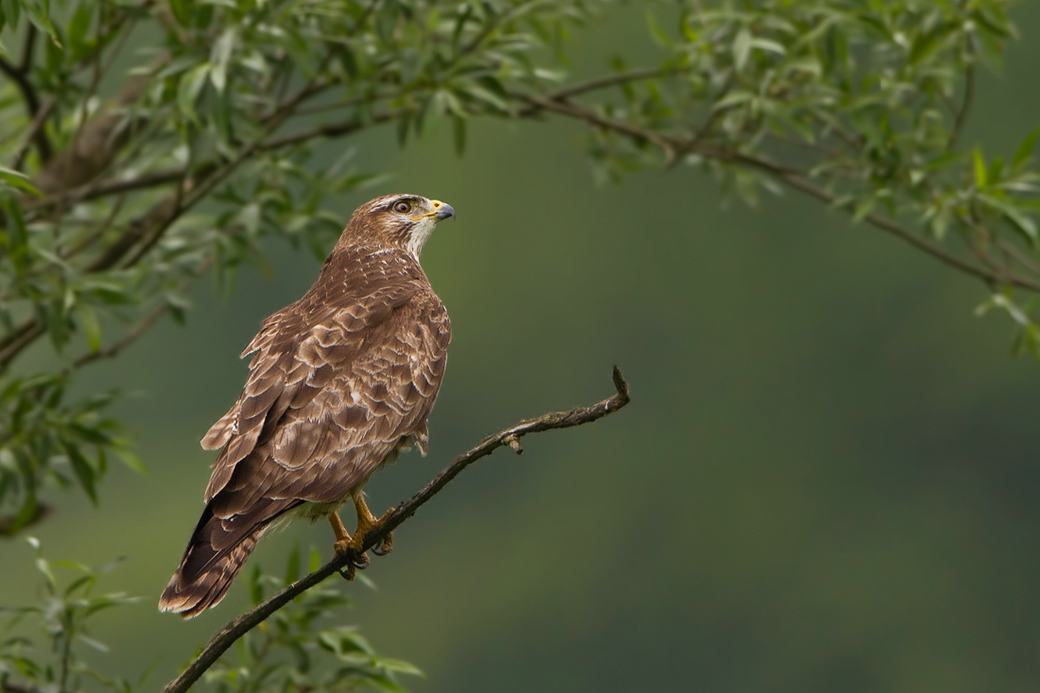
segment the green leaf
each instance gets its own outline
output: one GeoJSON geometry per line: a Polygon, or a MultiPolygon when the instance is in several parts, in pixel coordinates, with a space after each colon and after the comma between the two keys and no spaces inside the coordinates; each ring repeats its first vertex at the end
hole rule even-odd
{"type": "Polygon", "coordinates": [[[31,183],[26,175],[20,172],[0,166],[0,180],[12,186],[28,192],[39,197],[42,193],[35,187],[31,183]]]}
{"type": "Polygon", "coordinates": [[[1025,137],[1016,150],[1012,163],[1012,169],[1016,171],[1020,170],[1027,162],[1031,156],[1040,137],[1040,125],[1025,137]]]}
{"type": "Polygon", "coordinates": [[[1013,227],[1024,235],[1034,246],[1039,239],[1037,225],[1027,213],[1017,207],[1013,202],[991,195],[981,194],[978,199],[986,205],[1000,212],[1011,223],[1013,227]]]}
{"type": "Polygon", "coordinates": [[[74,13],[67,29],[67,36],[70,49],[77,55],[82,55],[86,53],[85,38],[91,22],[93,4],[88,2],[81,2],[74,13]]]}
{"type": "Polygon", "coordinates": [[[316,547],[312,547],[311,550],[309,560],[309,572],[316,572],[322,565],[322,557],[320,552],[316,547]]]}
{"type": "Polygon", "coordinates": [[[418,668],[410,663],[402,660],[389,658],[378,658],[378,663],[381,667],[393,672],[423,677],[426,675],[418,668]]]}
{"type": "Polygon", "coordinates": [[[294,544],[293,548],[289,555],[286,570],[284,581],[286,585],[292,584],[299,578],[300,566],[300,553],[298,544],[294,544]]]}
{"type": "Polygon", "coordinates": [[[407,689],[398,684],[387,676],[369,674],[366,678],[367,683],[375,689],[384,693],[408,693],[407,689]]]}
{"type": "Polygon", "coordinates": [[[973,162],[974,166],[974,178],[976,187],[981,190],[986,188],[987,184],[987,167],[980,147],[974,150],[973,162]]]}
{"type": "Polygon", "coordinates": [[[39,29],[47,34],[51,40],[59,49],[63,47],[56,28],[52,22],[48,12],[49,7],[49,3],[45,0],[42,6],[35,1],[22,2],[21,4],[31,22],[39,29]]]}
{"type": "Polygon", "coordinates": [[[195,109],[195,105],[200,95],[210,71],[211,67],[209,63],[202,63],[189,70],[181,76],[178,87],[177,103],[180,110],[189,120],[197,123],[198,119],[195,109]]]}
{"type": "Polygon", "coordinates": [[[742,28],[737,34],[734,40],[732,48],[734,63],[737,71],[742,72],[745,66],[753,46],[753,38],[750,32],[746,28],[742,28]]]}
{"type": "Polygon", "coordinates": [[[456,155],[462,157],[465,151],[466,143],[466,123],[465,119],[457,115],[453,115],[452,120],[453,142],[456,155]]]}
{"type": "Polygon", "coordinates": [[[263,601],[264,595],[259,566],[255,566],[249,583],[250,593],[250,598],[253,605],[258,605],[263,601]]]}
{"type": "Polygon", "coordinates": [[[212,66],[209,72],[211,82],[218,93],[223,93],[227,80],[227,71],[237,38],[237,28],[233,26],[224,31],[214,44],[211,53],[210,62],[212,66]]]}
{"type": "Polygon", "coordinates": [[[96,488],[96,473],[93,467],[82,453],[77,445],[70,442],[66,441],[64,447],[67,454],[74,473],[81,486],[96,507],[98,503],[96,488]]]}
{"type": "Polygon", "coordinates": [[[99,351],[101,346],[101,326],[97,314],[91,306],[82,302],[78,302],[76,307],[79,315],[90,352],[95,353],[99,351]]]}
{"type": "Polygon", "coordinates": [[[137,456],[128,450],[122,448],[118,448],[114,450],[116,454],[121,460],[125,466],[141,474],[146,475],[149,473],[147,468],[137,456]]]}

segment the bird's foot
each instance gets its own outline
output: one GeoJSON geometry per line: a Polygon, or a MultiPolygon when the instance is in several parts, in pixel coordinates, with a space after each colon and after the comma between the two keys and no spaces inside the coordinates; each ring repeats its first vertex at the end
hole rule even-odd
{"type": "Polygon", "coordinates": [[[340,571],[341,576],[350,581],[354,580],[356,570],[367,568],[370,563],[370,559],[366,553],[357,551],[351,539],[339,540],[334,543],[334,549],[337,555],[346,555],[351,557],[348,563],[340,571]]]}
{"type": "Polygon", "coordinates": [[[353,580],[356,570],[366,568],[369,564],[370,560],[367,554],[357,550],[355,543],[340,519],[337,513],[333,512],[328,516],[337,539],[334,543],[334,550],[337,555],[351,556],[350,560],[344,568],[340,570],[340,574],[347,580],[353,580]]]}
{"type": "MultiPolygon", "coordinates": [[[[365,503],[363,497],[358,497],[355,501],[357,512],[358,523],[351,543],[353,548],[359,552],[369,535],[380,528],[385,520],[393,513],[393,507],[377,520],[365,503]]],[[[390,553],[393,547],[393,539],[391,531],[385,537],[372,547],[372,552],[379,556],[383,556],[390,553]]]]}

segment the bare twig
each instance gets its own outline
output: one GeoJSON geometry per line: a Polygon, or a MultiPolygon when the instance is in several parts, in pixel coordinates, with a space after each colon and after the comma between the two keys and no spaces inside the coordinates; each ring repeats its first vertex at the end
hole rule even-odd
{"type": "MultiPolygon", "coordinates": [[[[616,366],[612,374],[616,394],[593,405],[575,408],[569,411],[549,413],[533,419],[526,420],[486,438],[471,450],[457,457],[436,477],[420,491],[388,513],[376,526],[361,538],[362,553],[377,545],[435,495],[466,467],[500,447],[505,446],[525,435],[555,429],[574,427],[595,421],[624,407],[630,401],[628,385],[616,366]]],[[[318,570],[297,581],[257,606],[228,623],[205,647],[180,675],[166,686],[163,693],[184,693],[210,668],[231,645],[297,596],[345,568],[354,566],[359,557],[351,552],[346,554],[339,554],[318,570]]]]}

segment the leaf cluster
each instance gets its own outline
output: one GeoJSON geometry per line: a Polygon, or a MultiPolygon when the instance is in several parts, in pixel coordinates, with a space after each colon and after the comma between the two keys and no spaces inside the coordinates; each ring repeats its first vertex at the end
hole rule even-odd
{"type": "MultiPolygon", "coordinates": [[[[421,675],[420,671],[407,662],[379,656],[365,638],[352,627],[330,624],[321,626],[351,604],[348,598],[340,589],[320,585],[307,591],[239,640],[234,648],[205,673],[203,680],[222,693],[257,693],[261,691],[348,691],[366,689],[390,693],[404,693],[405,689],[396,681],[398,675],[421,675]]],[[[262,602],[269,593],[282,589],[299,579],[300,553],[297,547],[290,553],[284,578],[263,574],[258,566],[250,576],[249,587],[254,606],[262,602]]],[[[309,561],[311,573],[322,565],[320,553],[312,548],[309,561]]]]}
{"type": "Polygon", "coordinates": [[[20,607],[0,607],[0,612],[9,616],[5,627],[6,635],[0,644],[0,689],[16,691],[80,691],[88,680],[117,693],[129,693],[139,689],[143,681],[131,682],[122,678],[110,678],[93,668],[82,655],[83,646],[97,652],[108,653],[108,646],[91,636],[90,625],[99,613],[115,607],[131,604],[138,600],[122,593],[94,594],[94,588],[98,580],[121,563],[122,558],[97,568],[64,561],[52,562],[43,557],[40,542],[33,537],[27,540],[35,551],[35,566],[42,577],[41,596],[38,603],[20,607]],[[24,623],[34,624],[42,636],[43,645],[34,637],[19,633],[17,627],[24,623]],[[72,572],[73,578],[67,581],[58,578],[58,569],[72,572]]]}

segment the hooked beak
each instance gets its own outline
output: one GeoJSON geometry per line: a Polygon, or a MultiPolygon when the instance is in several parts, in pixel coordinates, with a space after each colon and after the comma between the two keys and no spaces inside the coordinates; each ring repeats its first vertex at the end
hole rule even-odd
{"type": "Polygon", "coordinates": [[[438,200],[430,200],[434,210],[432,214],[438,221],[443,220],[450,217],[454,219],[456,215],[455,211],[451,205],[442,202],[438,200]]]}

